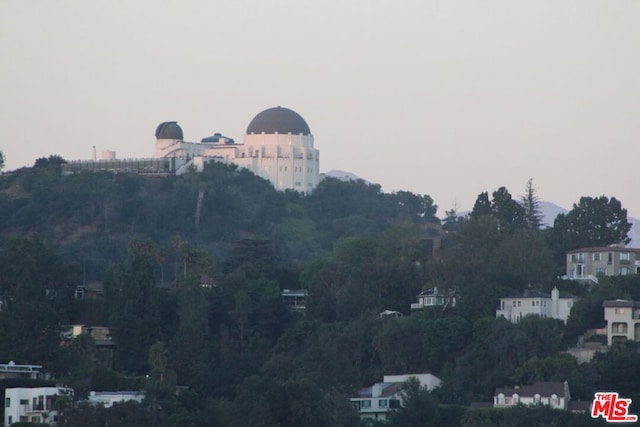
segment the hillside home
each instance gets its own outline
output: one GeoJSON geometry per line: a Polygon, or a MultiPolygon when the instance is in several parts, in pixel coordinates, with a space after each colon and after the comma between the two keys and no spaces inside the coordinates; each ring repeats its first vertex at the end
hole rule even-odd
{"type": "Polygon", "coordinates": [[[566,273],[564,279],[598,283],[597,275],[611,276],[635,274],[640,274],[640,249],[636,248],[628,248],[618,245],[603,247],[590,247],[573,250],[567,252],[566,273]]]}
{"type": "Polygon", "coordinates": [[[379,318],[398,318],[403,317],[403,314],[400,312],[392,310],[384,310],[383,312],[379,313],[379,318]]]}
{"type": "Polygon", "coordinates": [[[56,425],[57,421],[57,412],[54,408],[57,399],[63,396],[67,396],[73,394],[70,389],[59,387],[40,387],[36,388],[7,388],[5,391],[5,407],[4,424],[6,427],[18,422],[27,423],[42,423],[50,425],[56,425]]]}
{"type": "Polygon", "coordinates": [[[559,319],[566,323],[573,305],[578,298],[570,295],[561,295],[558,289],[555,286],[550,294],[538,291],[526,290],[522,295],[500,298],[499,306],[496,312],[496,318],[501,317],[505,318],[513,323],[517,323],[524,317],[528,315],[535,315],[544,318],[548,318],[559,319]]]}
{"type": "Polygon", "coordinates": [[[145,394],[144,392],[132,391],[125,391],[105,392],[91,391],[87,400],[88,404],[101,405],[106,408],[109,408],[115,404],[132,400],[140,403],[144,400],[145,394]]]}
{"type": "Polygon", "coordinates": [[[97,281],[93,281],[86,284],[83,284],[76,287],[75,294],[75,299],[102,299],[104,296],[104,286],[102,282],[97,281]]]}
{"type": "Polygon", "coordinates": [[[455,307],[458,299],[455,290],[451,289],[445,291],[441,290],[437,287],[423,291],[417,295],[417,303],[411,303],[411,310],[422,309],[429,307],[441,307],[446,306],[455,307]]]}
{"type": "Polygon", "coordinates": [[[308,290],[304,289],[294,290],[284,289],[281,294],[283,304],[287,307],[289,311],[294,312],[302,312],[306,311],[306,303],[308,296],[308,290]]]}
{"type": "Polygon", "coordinates": [[[12,360],[7,364],[0,364],[0,379],[17,378],[21,378],[36,379],[40,378],[42,366],[40,365],[21,365],[15,364],[12,360]]]}
{"type": "Polygon", "coordinates": [[[636,341],[640,341],[640,302],[636,301],[618,300],[606,301],[603,303],[604,311],[604,316],[607,323],[606,329],[607,333],[607,343],[610,347],[613,343],[627,340],[636,341]]]}
{"type": "Polygon", "coordinates": [[[546,405],[556,409],[569,409],[570,395],[568,382],[537,382],[532,385],[498,388],[495,390],[493,408],[503,408],[516,406],[520,404],[533,406],[546,405]]]}
{"type": "Polygon", "coordinates": [[[402,389],[403,383],[413,376],[419,381],[421,386],[425,387],[430,391],[441,385],[442,381],[435,376],[429,373],[423,373],[421,374],[393,375],[385,375],[382,382],[360,390],[357,396],[350,398],[351,403],[361,419],[369,419],[382,421],[387,420],[388,412],[392,409],[400,407],[402,402],[402,389]]]}

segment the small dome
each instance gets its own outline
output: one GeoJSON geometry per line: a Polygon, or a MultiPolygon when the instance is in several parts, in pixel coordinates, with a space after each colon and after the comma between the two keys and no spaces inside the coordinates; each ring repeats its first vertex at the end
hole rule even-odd
{"type": "Polygon", "coordinates": [[[183,132],[181,128],[176,121],[170,121],[159,124],[155,132],[156,139],[170,139],[183,140],[183,132]]]}
{"type": "Polygon", "coordinates": [[[215,133],[211,136],[209,136],[201,139],[202,144],[203,143],[216,143],[223,142],[226,144],[233,144],[234,142],[233,138],[226,137],[220,133],[215,133]]]}
{"type": "Polygon", "coordinates": [[[310,128],[304,119],[296,112],[287,108],[278,106],[273,108],[268,109],[261,112],[255,116],[248,126],[246,133],[250,134],[254,133],[258,134],[263,133],[271,134],[275,133],[284,134],[288,133],[310,135],[310,128]]]}

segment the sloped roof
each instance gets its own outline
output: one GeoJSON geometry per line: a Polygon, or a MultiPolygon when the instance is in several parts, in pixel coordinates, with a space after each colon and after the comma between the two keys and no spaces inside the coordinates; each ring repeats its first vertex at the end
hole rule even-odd
{"type": "Polygon", "coordinates": [[[618,246],[601,246],[597,247],[586,247],[572,250],[565,252],[568,254],[586,252],[631,252],[635,253],[640,254],[640,248],[633,248],[618,246]]]}
{"type": "Polygon", "coordinates": [[[618,300],[610,300],[608,301],[604,301],[602,305],[604,307],[629,307],[636,308],[640,307],[640,301],[618,300]]]}
{"type": "Polygon", "coordinates": [[[506,396],[512,396],[514,393],[521,397],[533,397],[537,394],[543,397],[548,397],[554,394],[559,397],[565,397],[565,382],[537,382],[532,385],[528,385],[512,387],[497,388],[494,394],[496,396],[501,393],[506,396]]]}

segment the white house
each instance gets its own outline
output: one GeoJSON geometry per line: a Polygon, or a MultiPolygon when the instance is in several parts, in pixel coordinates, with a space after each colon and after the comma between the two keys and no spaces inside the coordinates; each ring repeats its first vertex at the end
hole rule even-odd
{"type": "Polygon", "coordinates": [[[40,387],[38,388],[7,388],[5,391],[5,405],[4,426],[10,426],[14,423],[22,422],[39,423],[43,423],[54,425],[57,423],[57,411],[54,409],[56,401],[60,396],[73,394],[71,390],[61,387],[40,387]]]}
{"type": "Polygon", "coordinates": [[[604,301],[603,305],[604,309],[604,316],[607,323],[606,329],[607,333],[607,342],[610,347],[615,342],[627,340],[636,341],[640,341],[640,302],[636,301],[620,300],[604,301]]]}
{"type": "Polygon", "coordinates": [[[496,318],[503,317],[512,322],[517,323],[524,317],[528,315],[535,315],[544,318],[552,318],[561,320],[566,323],[573,305],[578,298],[568,295],[561,295],[558,289],[554,287],[551,294],[535,291],[526,290],[522,295],[500,298],[499,306],[496,312],[496,318]]]}
{"type": "Polygon", "coordinates": [[[495,390],[493,408],[500,408],[516,406],[519,404],[535,406],[540,405],[545,405],[555,409],[569,409],[570,394],[568,382],[566,382],[537,382],[532,385],[499,388],[495,390]]]}
{"type": "Polygon", "coordinates": [[[145,392],[129,391],[101,392],[95,391],[91,391],[88,398],[88,403],[95,405],[101,405],[108,409],[116,403],[134,400],[140,403],[145,399],[145,392]]]}
{"type": "Polygon", "coordinates": [[[429,373],[424,373],[420,374],[392,375],[384,375],[383,382],[361,389],[355,397],[350,398],[351,403],[361,419],[386,420],[389,410],[400,407],[402,400],[402,387],[404,382],[413,377],[419,381],[421,386],[425,387],[430,391],[441,385],[442,381],[435,376],[429,373]]]}

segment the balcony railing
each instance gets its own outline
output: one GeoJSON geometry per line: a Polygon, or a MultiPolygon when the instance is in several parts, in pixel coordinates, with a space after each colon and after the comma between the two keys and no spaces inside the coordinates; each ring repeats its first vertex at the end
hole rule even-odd
{"type": "Polygon", "coordinates": [[[598,277],[592,274],[584,275],[580,275],[572,274],[570,275],[565,275],[561,277],[564,280],[578,280],[591,281],[594,283],[598,284],[599,282],[598,277]]]}

